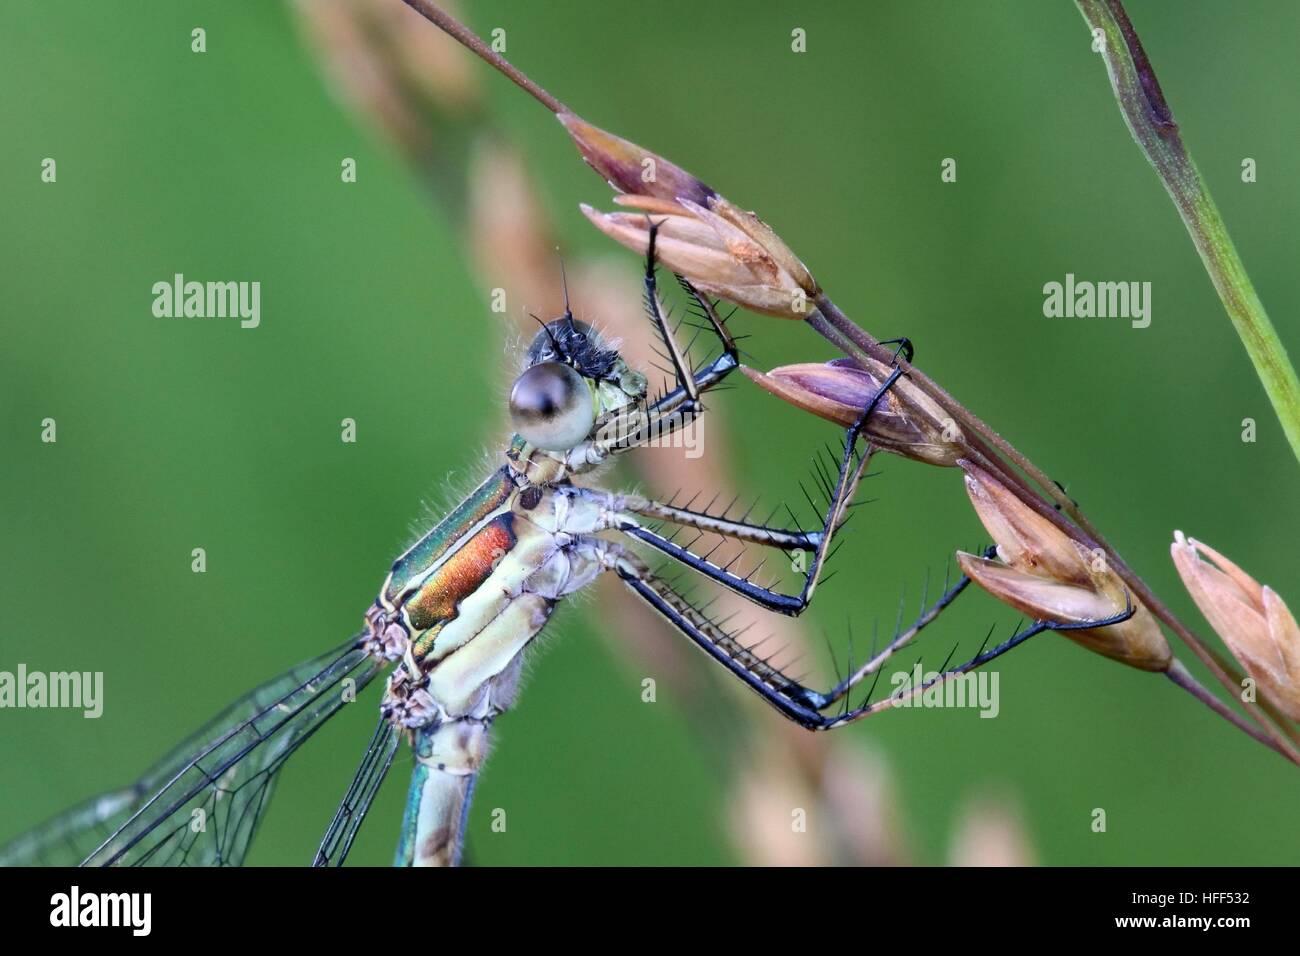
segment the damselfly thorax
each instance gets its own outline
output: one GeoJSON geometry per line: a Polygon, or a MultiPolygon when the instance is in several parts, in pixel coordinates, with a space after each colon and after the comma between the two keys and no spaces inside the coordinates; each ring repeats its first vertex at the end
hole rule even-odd
{"type": "Polygon", "coordinates": [[[397,559],[366,619],[366,648],[378,658],[401,661],[389,680],[381,710],[397,727],[411,730],[460,720],[489,721],[512,702],[521,651],[544,626],[558,600],[586,585],[610,565],[611,543],[592,536],[612,525],[598,502],[580,495],[569,479],[597,467],[613,449],[595,435],[597,423],[607,424],[645,402],[645,378],[631,371],[591,328],[567,316],[544,327],[528,353],[528,363],[512,394],[512,412],[527,436],[516,435],[505,452],[505,462],[454,510],[397,559]]]}

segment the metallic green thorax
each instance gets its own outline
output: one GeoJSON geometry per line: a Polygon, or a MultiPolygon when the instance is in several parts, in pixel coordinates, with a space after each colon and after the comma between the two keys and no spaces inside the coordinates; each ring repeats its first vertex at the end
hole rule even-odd
{"type": "Polygon", "coordinates": [[[504,506],[516,488],[508,469],[504,467],[497,470],[451,512],[407,550],[393,565],[382,592],[390,607],[396,607],[403,593],[429,572],[432,566],[472,530],[504,506]]]}

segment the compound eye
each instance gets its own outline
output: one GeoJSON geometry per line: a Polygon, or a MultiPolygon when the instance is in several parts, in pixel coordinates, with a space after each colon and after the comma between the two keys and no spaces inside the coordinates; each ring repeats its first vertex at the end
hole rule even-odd
{"type": "Polygon", "coordinates": [[[550,451],[567,451],[587,438],[595,422],[595,410],[590,390],[585,379],[574,368],[559,362],[543,362],[529,368],[518,377],[512,389],[509,402],[512,423],[518,434],[535,447],[550,451]]]}

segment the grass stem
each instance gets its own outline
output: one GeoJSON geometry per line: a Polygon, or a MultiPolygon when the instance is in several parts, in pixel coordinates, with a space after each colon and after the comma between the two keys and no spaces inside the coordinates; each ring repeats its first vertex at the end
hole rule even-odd
{"type": "Polygon", "coordinates": [[[1169,194],[1265,390],[1296,457],[1300,460],[1300,379],[1253,286],[1201,174],[1185,146],[1181,134],[1137,34],[1120,0],[1075,0],[1080,11],[1095,36],[1094,47],[1103,56],[1114,95],[1132,135],[1169,194]]]}

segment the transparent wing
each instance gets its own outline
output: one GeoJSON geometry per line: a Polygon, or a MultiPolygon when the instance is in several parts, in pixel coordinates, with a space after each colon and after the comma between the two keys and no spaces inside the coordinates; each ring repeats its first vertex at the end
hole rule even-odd
{"type": "Polygon", "coordinates": [[[240,865],[265,808],[277,773],[289,756],[377,673],[380,665],[367,656],[354,637],[342,646],[298,666],[245,695],[177,746],[135,785],[82,803],[0,849],[0,864],[13,865],[240,865]]]}
{"type": "Polygon", "coordinates": [[[18,836],[0,848],[0,866],[76,866],[111,834],[142,802],[142,797],[136,786],[99,795],[73,807],[46,821],[39,826],[18,836]]]}
{"type": "Polygon", "coordinates": [[[313,866],[342,866],[360,827],[391,766],[399,741],[398,731],[390,721],[382,717],[359,767],[318,849],[313,866]]]}

